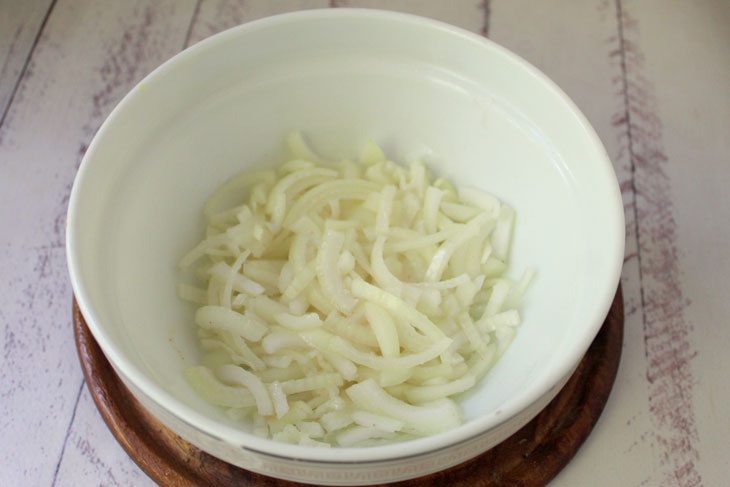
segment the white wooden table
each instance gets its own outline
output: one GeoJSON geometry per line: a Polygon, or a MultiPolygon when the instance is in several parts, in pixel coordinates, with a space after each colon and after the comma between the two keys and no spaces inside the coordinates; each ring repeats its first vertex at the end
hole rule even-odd
{"type": "Polygon", "coordinates": [[[0,360],[0,486],[154,485],[112,438],[85,388],[74,345],[71,324],[71,291],[65,262],[64,221],[71,184],[83,154],[97,128],[119,100],[142,77],[181,49],[225,28],[268,15],[297,9],[356,6],[387,8],[429,16],[481,33],[517,52],[552,77],[572,97],[594,125],[611,155],[621,184],[626,210],[627,247],[622,281],[626,309],[625,340],[621,364],[612,395],[594,431],[571,462],[552,484],[562,486],[727,486],[730,469],[730,369],[726,364],[730,337],[730,2],[719,0],[484,0],[425,1],[409,0],[154,0],[0,0],[0,284],[0,323],[3,342],[0,360]]]}

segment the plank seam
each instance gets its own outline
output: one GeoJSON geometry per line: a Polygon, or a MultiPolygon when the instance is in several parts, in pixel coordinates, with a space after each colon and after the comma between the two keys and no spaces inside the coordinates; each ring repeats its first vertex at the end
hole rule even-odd
{"type": "Polygon", "coordinates": [[[645,310],[646,306],[642,268],[641,248],[638,243],[639,233],[639,221],[636,184],[635,178],[636,174],[636,170],[633,135],[631,119],[631,110],[629,92],[624,31],[623,24],[623,11],[622,0],[616,0],[617,34],[619,46],[622,89],[621,92],[623,98],[625,123],[626,127],[627,149],[629,157],[630,179],[630,186],[633,199],[634,226],[634,230],[637,240],[637,247],[636,252],[631,255],[637,258],[640,298],[641,318],[644,329],[646,329],[646,314],[645,310]]]}
{"type": "Polygon", "coordinates": [[[82,394],[85,381],[82,379],[76,398],[70,421],[69,422],[59,457],[54,473],[53,479],[51,485],[53,487],[56,485],[57,479],[61,464],[63,459],[70,434],[76,415],[78,406],[80,401],[81,394],[82,394]]]}
{"type": "Polygon", "coordinates": [[[52,0],[32,44],[16,82],[3,110],[2,115],[0,118],[0,128],[3,126],[7,115],[13,103],[14,99],[27,70],[30,61],[41,36],[44,30],[48,20],[56,4],[56,0],[52,0]]]}
{"type": "Polygon", "coordinates": [[[183,49],[186,49],[188,47],[192,33],[193,28],[199,14],[201,6],[202,0],[197,0],[196,5],[193,11],[191,18],[185,37],[183,45],[183,49]]]}
{"type": "Polygon", "coordinates": [[[481,7],[483,10],[483,22],[481,30],[481,35],[485,37],[489,37],[489,32],[491,12],[491,0],[483,0],[481,7]]]}

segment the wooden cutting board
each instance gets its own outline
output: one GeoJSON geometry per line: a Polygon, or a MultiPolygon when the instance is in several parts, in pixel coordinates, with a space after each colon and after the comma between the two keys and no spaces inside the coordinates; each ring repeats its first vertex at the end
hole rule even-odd
{"type": "MultiPolygon", "coordinates": [[[[539,486],[549,482],[570,460],[592,429],[603,409],[615,379],[621,354],[624,318],[622,295],[620,285],[609,313],[601,329],[573,375],[561,391],[548,406],[529,423],[505,441],[474,459],[446,470],[423,477],[389,485],[423,487],[447,485],[454,487],[539,486]]],[[[288,487],[302,484],[270,478],[231,465],[203,452],[171,432],[142,407],[121,382],[95,341],[74,300],[73,307],[73,323],[78,352],[88,388],[103,418],[117,440],[139,467],[161,486],[215,486],[288,487]]]]}

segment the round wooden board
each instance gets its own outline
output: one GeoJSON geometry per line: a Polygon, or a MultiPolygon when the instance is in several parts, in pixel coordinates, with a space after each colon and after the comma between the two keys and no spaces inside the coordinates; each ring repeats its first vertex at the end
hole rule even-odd
{"type": "MultiPolygon", "coordinates": [[[[619,286],[609,313],[600,331],[573,375],[561,391],[547,407],[528,424],[502,443],[468,462],[428,476],[390,485],[423,487],[447,484],[452,487],[532,486],[545,485],[567,464],[594,426],[607,400],[617,372],[622,346],[624,320],[622,294],[619,286]]],[[[103,418],[118,441],[139,467],[161,486],[216,486],[287,487],[301,484],[275,479],[237,468],[203,452],[171,432],[142,407],[120,381],[91,334],[74,300],[73,307],[74,332],[80,360],[89,390],[103,418]]]]}

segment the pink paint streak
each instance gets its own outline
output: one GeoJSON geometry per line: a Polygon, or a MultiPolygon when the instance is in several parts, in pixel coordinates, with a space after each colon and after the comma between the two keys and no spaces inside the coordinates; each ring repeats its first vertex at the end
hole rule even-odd
{"type": "Polygon", "coordinates": [[[614,78],[614,85],[624,105],[614,117],[613,124],[618,129],[622,150],[618,156],[629,159],[631,179],[621,183],[622,194],[633,193],[633,201],[626,206],[635,224],[628,235],[634,234],[638,240],[638,253],[626,257],[638,259],[642,293],[641,300],[647,367],[648,396],[654,439],[660,455],[660,486],[698,487],[703,483],[697,468],[699,457],[696,447],[698,437],[693,406],[693,388],[696,382],[692,374],[691,361],[697,354],[690,341],[691,326],[685,320],[684,311],[688,303],[679,284],[677,229],[671,197],[670,181],[665,169],[667,158],[663,148],[662,123],[657,113],[652,84],[643,76],[644,58],[638,47],[639,25],[626,10],[631,9],[630,2],[616,0],[615,5],[618,26],[617,49],[610,54],[620,59],[622,75],[614,78]]]}

